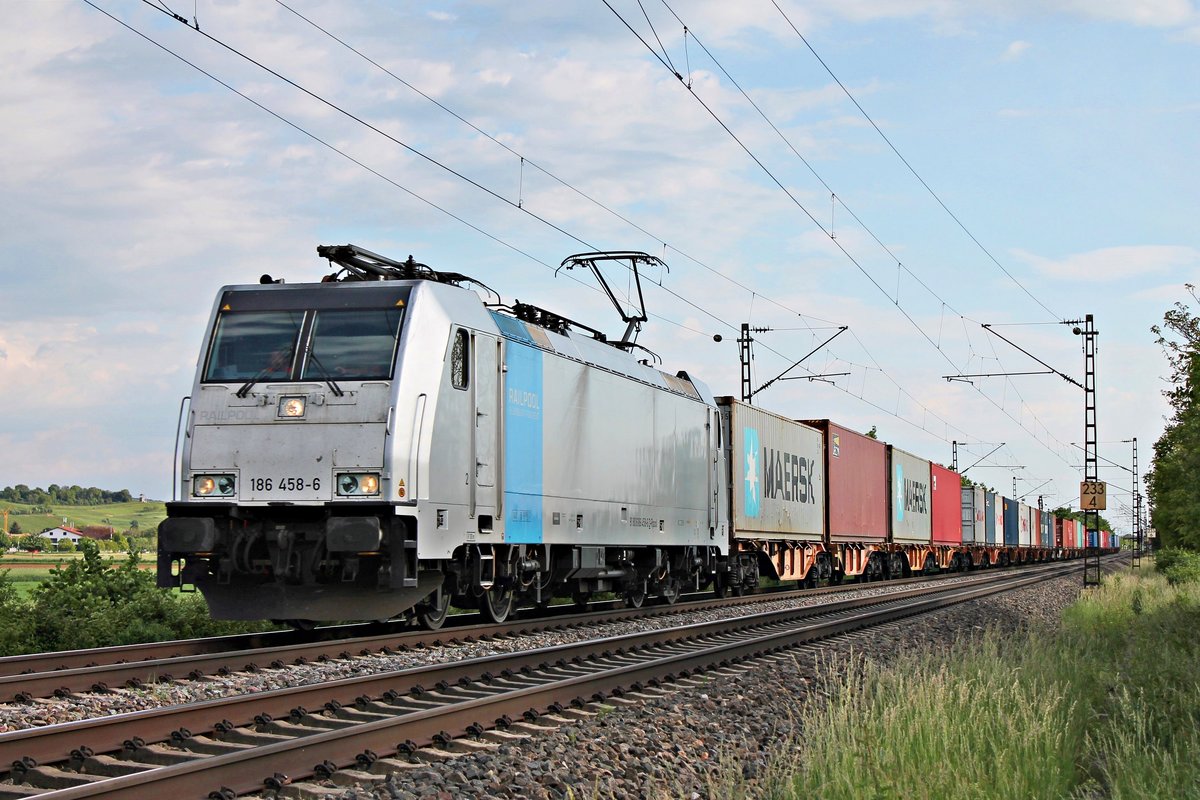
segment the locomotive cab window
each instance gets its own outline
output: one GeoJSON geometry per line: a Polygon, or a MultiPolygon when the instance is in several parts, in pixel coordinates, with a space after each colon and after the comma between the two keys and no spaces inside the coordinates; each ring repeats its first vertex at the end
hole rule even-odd
{"type": "Polygon", "coordinates": [[[382,379],[391,377],[401,314],[400,310],[384,309],[356,310],[323,310],[316,313],[308,354],[300,378],[304,380],[323,380],[331,377],[341,379],[382,379]]]}
{"type": "Polygon", "coordinates": [[[223,297],[223,306],[217,316],[202,380],[206,382],[268,382],[389,379],[394,373],[397,349],[407,304],[408,290],[402,287],[387,290],[346,292],[328,288],[313,291],[275,292],[230,291],[223,297]]]}
{"type": "Polygon", "coordinates": [[[303,311],[281,311],[259,312],[225,312],[218,318],[207,370],[204,377],[205,381],[274,380],[287,380],[291,374],[299,342],[304,316],[303,311]]]}
{"type": "Polygon", "coordinates": [[[451,382],[455,389],[466,389],[469,384],[469,336],[466,330],[458,329],[455,333],[451,354],[451,382]]]}

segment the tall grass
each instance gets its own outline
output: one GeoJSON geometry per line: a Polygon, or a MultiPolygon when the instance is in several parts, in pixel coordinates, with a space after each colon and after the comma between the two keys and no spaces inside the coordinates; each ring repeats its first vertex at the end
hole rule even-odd
{"type": "Polygon", "coordinates": [[[954,643],[939,653],[909,654],[885,666],[862,661],[827,676],[835,687],[827,704],[815,709],[806,721],[803,742],[781,743],[778,761],[789,765],[790,772],[737,795],[779,798],[930,798],[1115,798],[1200,798],[1200,584],[1183,582],[1172,585],[1156,574],[1110,577],[1102,588],[1088,592],[1066,612],[1061,630],[1030,630],[1014,636],[990,631],[954,643]]]}

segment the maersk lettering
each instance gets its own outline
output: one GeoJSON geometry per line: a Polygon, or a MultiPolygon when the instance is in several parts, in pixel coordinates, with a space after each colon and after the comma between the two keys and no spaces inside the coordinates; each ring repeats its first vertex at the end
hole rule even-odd
{"type": "Polygon", "coordinates": [[[812,483],[815,461],[800,455],[788,453],[764,447],[762,460],[764,475],[763,497],[769,499],[780,499],[791,502],[806,503],[816,503],[815,488],[812,483]]]}
{"type": "Polygon", "coordinates": [[[904,485],[905,489],[904,494],[904,506],[906,511],[924,514],[928,513],[927,499],[928,497],[928,485],[911,479],[904,479],[904,485]]]}

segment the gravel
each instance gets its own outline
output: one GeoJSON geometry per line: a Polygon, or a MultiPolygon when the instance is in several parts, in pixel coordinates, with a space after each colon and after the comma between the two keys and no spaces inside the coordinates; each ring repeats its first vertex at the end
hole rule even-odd
{"type": "MultiPolygon", "coordinates": [[[[390,654],[378,654],[275,668],[264,667],[256,672],[240,672],[225,676],[207,676],[198,680],[180,680],[135,688],[114,688],[104,693],[80,693],[64,698],[38,698],[27,704],[12,703],[0,704],[0,732],[16,730],[234,696],[448,662],[575,642],[598,637],[643,632],[673,625],[718,620],[749,613],[745,606],[705,611],[685,612],[629,621],[598,624],[485,641],[457,643],[390,654]]],[[[754,611],[764,613],[788,608],[812,606],[839,600],[890,593],[911,587],[880,583],[833,596],[821,595],[755,604],[754,611]]],[[[960,582],[961,575],[930,582],[935,584],[960,582]]]]}
{"type": "Polygon", "coordinates": [[[739,770],[747,784],[763,776],[779,743],[798,735],[807,702],[825,688],[821,678],[831,664],[848,663],[851,650],[885,662],[908,650],[944,646],[953,636],[990,626],[1015,631],[1025,626],[1057,625],[1062,610],[1079,596],[1082,579],[1074,575],[1020,590],[958,605],[943,611],[781,654],[675,686],[658,696],[620,704],[584,719],[574,720],[493,750],[394,772],[375,784],[330,789],[328,797],[361,800],[381,798],[633,798],[717,798],[711,781],[718,771],[739,770]]]}
{"type": "MultiPolygon", "coordinates": [[[[353,772],[334,776],[341,784],[308,796],[364,800],[378,798],[688,798],[716,797],[710,782],[718,770],[741,769],[744,779],[751,783],[765,772],[778,743],[798,734],[807,701],[824,689],[821,679],[829,664],[846,663],[851,650],[885,662],[911,649],[943,645],[953,636],[990,626],[1013,631],[1025,625],[1057,625],[1062,610],[1079,596],[1081,578],[1074,575],[960,605],[942,611],[707,674],[644,697],[616,701],[578,718],[538,722],[543,728],[516,732],[523,737],[449,759],[398,764],[392,774],[355,784],[353,772]]],[[[638,631],[737,615],[741,609],[687,613],[502,639],[318,663],[92,694],[0,706],[0,732],[329,680],[638,631]]],[[[830,602],[828,595],[787,601],[769,601],[754,608],[763,611],[830,602]]],[[[880,594],[900,588],[879,584],[837,595],[835,599],[880,594]]]]}

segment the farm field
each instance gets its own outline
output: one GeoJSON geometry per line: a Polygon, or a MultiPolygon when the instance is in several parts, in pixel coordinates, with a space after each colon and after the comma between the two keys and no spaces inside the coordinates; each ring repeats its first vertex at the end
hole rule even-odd
{"type": "Polygon", "coordinates": [[[162,501],[146,500],[148,501],[94,505],[50,505],[51,513],[33,513],[33,506],[0,500],[0,510],[9,510],[8,524],[18,523],[23,533],[38,533],[46,529],[62,525],[65,517],[68,526],[76,528],[88,525],[108,525],[120,532],[136,526],[139,531],[153,531],[166,516],[165,505],[162,501]]]}

